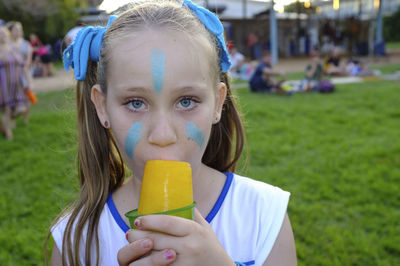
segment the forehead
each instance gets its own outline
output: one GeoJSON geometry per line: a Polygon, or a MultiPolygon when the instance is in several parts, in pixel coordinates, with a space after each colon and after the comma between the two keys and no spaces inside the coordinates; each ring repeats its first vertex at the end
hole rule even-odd
{"type": "Polygon", "coordinates": [[[200,38],[191,38],[187,34],[174,31],[158,30],[147,30],[129,34],[125,36],[116,39],[108,45],[108,58],[109,62],[107,72],[107,83],[110,84],[122,83],[127,82],[130,87],[133,82],[135,86],[148,87],[152,81],[154,65],[159,63],[163,65],[164,83],[167,85],[176,86],[187,85],[179,83],[186,83],[191,80],[194,82],[211,82],[210,73],[212,58],[211,45],[207,41],[200,38]]]}
{"type": "Polygon", "coordinates": [[[15,23],[12,28],[12,30],[21,30],[22,28],[21,24],[17,23],[15,23]]]}

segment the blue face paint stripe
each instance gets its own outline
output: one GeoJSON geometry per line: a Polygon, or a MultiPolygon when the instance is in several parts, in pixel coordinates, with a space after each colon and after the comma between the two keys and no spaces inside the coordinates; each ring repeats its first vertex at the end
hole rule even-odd
{"type": "Polygon", "coordinates": [[[200,148],[202,148],[204,144],[204,136],[200,129],[197,126],[190,122],[189,122],[187,123],[186,124],[186,136],[190,139],[194,141],[198,144],[200,148]]]}
{"type": "Polygon", "coordinates": [[[163,85],[164,74],[165,60],[165,55],[163,51],[158,49],[153,49],[151,52],[151,67],[152,71],[153,83],[154,88],[157,92],[161,92],[163,85]]]}
{"type": "Polygon", "coordinates": [[[126,153],[129,157],[133,159],[133,158],[135,147],[142,137],[142,133],[143,125],[139,122],[135,122],[131,127],[129,130],[125,140],[125,149],[126,153]]]}

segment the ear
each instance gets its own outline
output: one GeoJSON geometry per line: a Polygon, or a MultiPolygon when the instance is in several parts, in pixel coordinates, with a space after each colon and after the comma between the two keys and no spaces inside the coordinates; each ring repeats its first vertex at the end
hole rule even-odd
{"type": "Polygon", "coordinates": [[[222,82],[221,82],[217,84],[216,102],[215,115],[215,119],[213,123],[214,124],[218,123],[220,121],[224,103],[226,98],[227,90],[226,84],[222,82]]]}
{"type": "Polygon", "coordinates": [[[105,122],[109,123],[108,120],[109,122],[108,114],[106,110],[106,95],[103,93],[99,84],[97,84],[92,87],[91,92],[91,100],[95,106],[97,114],[98,117],[100,122],[105,128],[109,127],[105,125],[105,122]]]}

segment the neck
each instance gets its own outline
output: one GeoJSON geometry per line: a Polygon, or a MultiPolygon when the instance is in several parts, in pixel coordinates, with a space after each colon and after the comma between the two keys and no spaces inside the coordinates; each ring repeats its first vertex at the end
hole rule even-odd
{"type": "Polygon", "coordinates": [[[204,217],[210,212],[215,203],[219,196],[225,182],[225,175],[203,164],[201,164],[198,168],[193,171],[193,197],[197,204],[197,208],[204,217]]]}

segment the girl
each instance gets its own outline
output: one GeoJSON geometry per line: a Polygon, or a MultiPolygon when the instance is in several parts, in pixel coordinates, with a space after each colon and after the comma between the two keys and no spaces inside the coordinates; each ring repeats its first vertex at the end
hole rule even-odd
{"type": "Polygon", "coordinates": [[[9,141],[13,139],[13,128],[15,128],[15,124],[14,117],[25,112],[28,105],[29,105],[29,101],[23,90],[24,70],[24,62],[22,57],[19,52],[14,49],[10,44],[10,34],[7,28],[3,26],[0,26],[0,112],[2,112],[1,123],[1,131],[9,141]]]}
{"type": "Polygon", "coordinates": [[[55,243],[52,255],[52,265],[236,265],[296,265],[296,260],[292,230],[286,212],[289,193],[272,186],[233,174],[243,147],[244,135],[241,121],[233,100],[226,73],[230,64],[224,41],[222,24],[214,14],[186,0],[182,3],[173,1],[146,2],[134,5],[117,18],[111,17],[106,28],[87,27],[80,31],[76,39],[64,53],[64,60],[67,66],[73,66],[78,80],[77,93],[79,131],[79,175],[81,187],[79,197],[59,218],[51,230],[55,243]],[[124,214],[138,206],[139,193],[145,162],[152,159],[187,161],[192,167],[194,199],[197,203],[194,221],[172,216],[152,215],[139,218],[134,222],[138,229],[132,231],[124,214]],[[132,170],[132,177],[125,181],[124,164],[132,170]]]}
{"type": "MultiPolygon", "coordinates": [[[[31,70],[32,52],[32,48],[29,42],[23,39],[23,32],[22,23],[15,21],[11,22],[7,23],[8,28],[11,34],[11,46],[21,54],[23,58],[24,62],[24,73],[25,73],[23,81],[23,89],[32,89],[32,78],[30,68],[31,70]]],[[[26,107],[26,109],[23,115],[25,123],[28,123],[29,119],[30,105],[28,100],[26,107]]]]}

